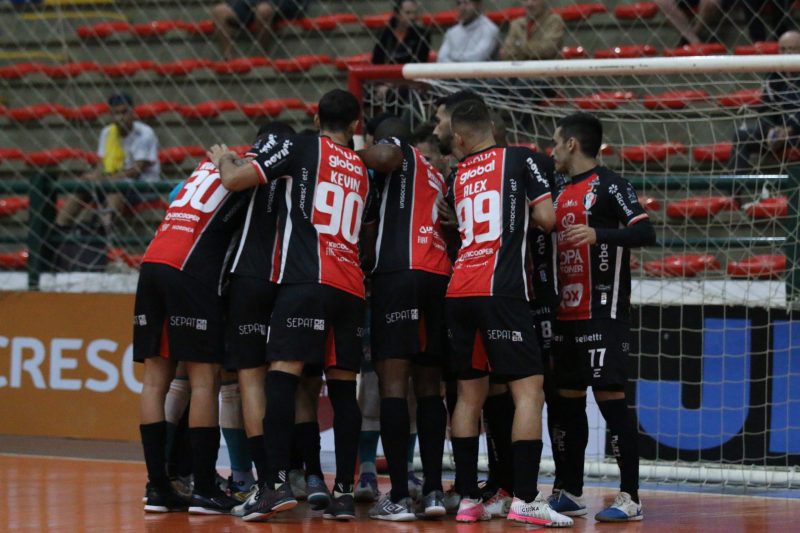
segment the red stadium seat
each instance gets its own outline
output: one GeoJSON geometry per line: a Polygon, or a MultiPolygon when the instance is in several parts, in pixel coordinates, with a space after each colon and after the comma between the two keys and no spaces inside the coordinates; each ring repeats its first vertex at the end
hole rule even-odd
{"type": "Polygon", "coordinates": [[[56,166],[68,160],[88,160],[91,152],[87,152],[81,149],[62,147],[32,152],[25,154],[24,159],[25,163],[30,166],[41,167],[56,166]]]}
{"type": "Polygon", "coordinates": [[[3,67],[0,67],[0,78],[7,79],[18,79],[28,75],[44,71],[47,66],[37,63],[32,63],[29,62],[25,63],[20,63],[3,67]]]}
{"type": "Polygon", "coordinates": [[[561,51],[561,56],[565,59],[572,59],[587,58],[588,55],[583,47],[581,46],[572,47],[568,46],[564,46],[561,51]]]}
{"type": "Polygon", "coordinates": [[[738,209],[738,204],[734,198],[722,196],[703,196],[701,197],[692,197],[680,200],[670,201],[666,208],[666,213],[669,218],[678,219],[707,219],[723,211],[729,211],[738,209]]]}
{"type": "Polygon", "coordinates": [[[215,27],[213,20],[203,20],[203,21],[192,23],[182,23],[180,28],[190,35],[210,35],[214,33],[215,27]]]}
{"type": "Polygon", "coordinates": [[[60,65],[50,65],[42,67],[42,72],[51,78],[56,79],[68,78],[76,77],[85,72],[94,72],[99,70],[101,68],[95,62],[87,61],[77,62],[67,63],[60,65]]]}
{"type": "Polygon", "coordinates": [[[669,256],[644,263],[644,269],[647,274],[658,277],[694,277],[701,272],[719,270],[721,267],[720,263],[715,256],[708,254],[684,254],[669,256]]]}
{"type": "Polygon", "coordinates": [[[26,107],[7,110],[7,116],[13,120],[21,122],[40,120],[50,115],[59,114],[64,107],[56,104],[34,104],[26,107]]]}
{"type": "Polygon", "coordinates": [[[651,45],[643,45],[635,44],[633,45],[622,45],[603,50],[599,50],[595,52],[595,58],[603,59],[616,58],[636,58],[657,55],[657,49],[651,45]]]}
{"type": "Polygon", "coordinates": [[[365,65],[371,63],[372,56],[372,52],[367,52],[363,53],[357,54],[350,56],[338,58],[335,60],[335,64],[338,70],[347,70],[349,66],[356,65],[365,65]]]}
{"type": "Polygon", "coordinates": [[[487,17],[496,24],[500,25],[510,21],[524,16],[524,8],[520,7],[513,7],[485,13],[487,17]]]}
{"type": "Polygon", "coordinates": [[[27,268],[28,260],[28,250],[22,250],[20,251],[0,253],[0,268],[7,270],[22,270],[27,268]]]}
{"type": "Polygon", "coordinates": [[[132,268],[136,268],[141,265],[143,258],[143,254],[130,254],[122,248],[112,247],[108,249],[107,256],[108,261],[111,262],[120,261],[132,268]]]}
{"type": "Polygon", "coordinates": [[[176,146],[163,149],[159,151],[158,155],[160,163],[166,165],[177,165],[182,163],[189,155],[184,146],[176,146]]]}
{"type": "Polygon", "coordinates": [[[616,109],[620,103],[625,103],[637,99],[635,93],[628,91],[613,91],[609,92],[599,92],[588,96],[575,98],[574,102],[577,107],[588,110],[597,109],[616,109]]]}
{"type": "Polygon", "coordinates": [[[742,45],[734,47],[734,54],[739,55],[773,55],[779,53],[778,41],[759,41],[749,45],[742,45]]]}
{"type": "Polygon", "coordinates": [[[155,68],[155,62],[148,60],[136,60],[132,61],[126,61],[113,64],[109,64],[100,66],[100,71],[109,76],[114,77],[128,77],[134,75],[139,72],[145,70],[151,70],[155,68]]]}
{"type": "Polygon", "coordinates": [[[764,279],[777,278],[786,271],[786,257],[782,255],[757,255],[738,261],[730,261],[727,266],[727,272],[729,276],[738,278],[759,279],[764,279]]]}
{"type": "Polygon", "coordinates": [[[64,108],[61,110],[61,114],[65,119],[72,120],[80,120],[91,121],[95,120],[109,112],[109,107],[107,103],[103,102],[100,103],[88,104],[74,108],[64,108]]]}
{"type": "Polygon", "coordinates": [[[703,163],[721,163],[726,162],[730,159],[733,149],[732,142],[724,142],[711,145],[694,147],[693,156],[695,161],[703,163]]]}
{"type": "Polygon", "coordinates": [[[26,196],[13,196],[11,197],[0,197],[0,217],[12,216],[17,213],[28,209],[29,205],[29,198],[26,196]]]}
{"type": "Polygon", "coordinates": [[[601,3],[590,3],[588,4],[578,4],[567,6],[554,8],[553,12],[561,16],[562,20],[569,22],[583,20],[590,18],[594,14],[607,12],[606,6],[601,3]]]}
{"type": "Polygon", "coordinates": [[[664,50],[663,55],[669,57],[696,56],[722,55],[727,53],[727,50],[723,44],[719,43],[702,43],[700,44],[687,44],[677,48],[667,49],[664,50]]]}
{"type": "Polygon", "coordinates": [[[659,9],[657,4],[653,2],[637,2],[629,5],[620,5],[615,8],[614,13],[616,18],[624,20],[637,19],[648,19],[653,17],[658,13],[659,9]]]}
{"type": "Polygon", "coordinates": [[[731,93],[719,95],[717,97],[717,102],[719,106],[736,108],[744,106],[753,106],[760,105],[762,101],[762,92],[761,88],[756,88],[752,89],[744,89],[731,93]]]}
{"type": "Polygon", "coordinates": [[[25,156],[24,152],[18,148],[0,148],[0,162],[5,161],[20,161],[24,160],[25,156]]]}
{"type": "Polygon", "coordinates": [[[194,105],[181,106],[179,111],[182,116],[189,119],[204,119],[213,118],[224,112],[239,110],[239,104],[233,100],[211,100],[194,105]]]}
{"type": "Polygon", "coordinates": [[[224,61],[219,61],[213,64],[213,70],[218,74],[244,74],[259,66],[271,66],[271,61],[266,58],[251,58],[240,58],[224,61]]]}
{"type": "Polygon", "coordinates": [[[117,21],[113,22],[105,22],[87,26],[78,27],[77,32],[78,36],[83,39],[103,39],[115,34],[128,33],[133,31],[133,27],[130,23],[122,21],[117,21]]]}
{"type": "Polygon", "coordinates": [[[604,142],[601,146],[600,150],[600,154],[606,156],[610,156],[614,155],[615,151],[613,147],[605,143],[604,142]]]}
{"type": "Polygon", "coordinates": [[[643,195],[638,196],[639,204],[647,211],[656,211],[660,210],[662,206],[660,201],[654,197],[643,195]]]}
{"type": "Polygon", "coordinates": [[[421,24],[427,26],[433,25],[445,27],[454,25],[458,23],[458,11],[454,9],[453,10],[449,10],[433,13],[424,14],[421,18],[421,24]]]}
{"type": "Polygon", "coordinates": [[[274,60],[273,64],[276,70],[286,73],[297,72],[304,72],[310,70],[313,66],[328,64],[335,64],[334,60],[329,55],[302,55],[296,57],[285,59],[280,59],[274,60]]]}
{"type": "Polygon", "coordinates": [[[160,75],[165,76],[182,76],[187,75],[198,69],[208,67],[213,67],[214,62],[210,60],[200,59],[185,59],[174,62],[154,65],[153,70],[160,75]]]}
{"type": "MultiPolygon", "coordinates": [[[[286,99],[266,99],[259,103],[247,104],[241,106],[242,112],[247,116],[252,118],[261,117],[277,117],[285,110],[289,108],[286,99]]],[[[298,99],[297,101],[302,109],[303,105],[298,99]]]]}
{"type": "Polygon", "coordinates": [[[379,13],[381,14],[366,15],[361,17],[361,21],[364,26],[371,29],[380,29],[386,26],[389,22],[392,16],[392,12],[379,13]]]}
{"type": "Polygon", "coordinates": [[[650,142],[643,145],[635,146],[630,146],[622,148],[620,154],[621,158],[627,161],[636,163],[649,162],[664,161],[668,156],[687,152],[685,145],[679,142],[650,142]]]}
{"type": "Polygon", "coordinates": [[[341,13],[339,14],[325,15],[312,18],[305,18],[297,20],[296,24],[306,30],[330,31],[334,29],[340,25],[358,23],[360,18],[353,13],[341,13]]]}
{"type": "Polygon", "coordinates": [[[756,202],[749,203],[744,205],[743,209],[748,217],[756,219],[770,219],[788,216],[789,201],[787,196],[778,196],[769,198],[762,199],[756,202]]]}
{"type": "Polygon", "coordinates": [[[670,91],[655,95],[647,95],[644,99],[644,106],[649,109],[682,109],[692,102],[705,101],[709,96],[705,90],[682,90],[680,91],[670,91]]]}
{"type": "Polygon", "coordinates": [[[163,35],[176,29],[183,29],[184,25],[183,21],[169,20],[158,20],[150,22],[137,24],[132,26],[132,32],[138,36],[143,38],[163,35]]]}
{"type": "Polygon", "coordinates": [[[137,116],[142,119],[148,119],[173,111],[178,111],[181,109],[181,105],[175,102],[161,101],[156,101],[154,102],[140,104],[135,106],[134,110],[137,116]]]}
{"type": "Polygon", "coordinates": [[[319,108],[319,104],[316,102],[308,102],[306,103],[305,104],[305,111],[307,115],[312,117],[318,113],[319,108]]]}

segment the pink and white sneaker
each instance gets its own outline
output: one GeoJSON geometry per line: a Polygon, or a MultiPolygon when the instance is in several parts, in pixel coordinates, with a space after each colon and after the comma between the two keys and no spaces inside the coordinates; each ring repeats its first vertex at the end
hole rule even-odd
{"type": "Polygon", "coordinates": [[[474,523],[480,521],[487,521],[491,519],[491,515],[486,511],[481,498],[474,499],[466,498],[462,498],[455,518],[456,522],[469,523],[474,523]]]}
{"type": "Polygon", "coordinates": [[[510,494],[501,488],[483,504],[489,514],[494,518],[505,518],[508,514],[512,502],[512,498],[510,494]]]}
{"type": "Polygon", "coordinates": [[[531,502],[527,502],[514,496],[507,518],[512,521],[535,525],[550,527],[573,527],[573,519],[556,512],[551,508],[545,496],[541,493],[531,502]]]}

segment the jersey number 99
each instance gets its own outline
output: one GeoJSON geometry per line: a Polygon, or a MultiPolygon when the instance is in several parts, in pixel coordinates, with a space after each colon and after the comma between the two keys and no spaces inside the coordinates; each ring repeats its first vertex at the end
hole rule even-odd
{"type": "Polygon", "coordinates": [[[467,197],[462,199],[456,206],[456,210],[460,227],[463,231],[462,245],[466,247],[474,243],[480,243],[497,240],[501,235],[501,212],[500,195],[498,191],[490,190],[479,193],[473,198],[467,197]],[[488,223],[486,230],[475,235],[475,224],[481,224],[488,223]]]}

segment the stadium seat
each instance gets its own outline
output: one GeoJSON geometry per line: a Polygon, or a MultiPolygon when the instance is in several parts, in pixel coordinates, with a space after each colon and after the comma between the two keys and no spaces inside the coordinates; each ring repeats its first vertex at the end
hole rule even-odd
{"type": "Polygon", "coordinates": [[[705,146],[698,146],[693,149],[693,156],[696,161],[702,163],[722,163],[727,162],[730,158],[733,150],[733,146],[731,142],[724,142],[705,146]]]}
{"type": "Polygon", "coordinates": [[[656,211],[660,210],[662,206],[660,201],[654,197],[643,195],[638,196],[639,204],[647,211],[656,211]]]}
{"type": "Polygon", "coordinates": [[[57,65],[47,65],[42,68],[42,72],[53,79],[57,79],[77,77],[85,72],[96,72],[101,68],[95,62],[89,61],[83,61],[81,62],[74,62],[57,65]]]}
{"type": "Polygon", "coordinates": [[[0,162],[7,161],[23,161],[25,157],[24,153],[21,149],[17,148],[0,148],[0,162]]]}
{"type": "Polygon", "coordinates": [[[454,9],[452,10],[448,10],[435,13],[427,13],[422,16],[420,20],[422,25],[427,26],[438,26],[445,27],[452,26],[458,23],[458,11],[454,9]]]}
{"type": "Polygon", "coordinates": [[[329,55],[302,55],[291,58],[274,60],[273,64],[276,70],[284,73],[299,72],[304,72],[310,70],[313,66],[328,64],[335,64],[334,60],[329,55]]]}
{"type": "Polygon", "coordinates": [[[29,197],[25,196],[12,196],[10,197],[0,197],[0,217],[12,216],[17,213],[28,209],[29,205],[29,197]]]}
{"type": "Polygon", "coordinates": [[[386,26],[389,22],[392,16],[392,12],[385,12],[378,14],[366,15],[361,17],[361,23],[366,27],[370,29],[381,29],[386,26]]]}
{"type": "Polygon", "coordinates": [[[749,45],[742,45],[734,47],[734,55],[773,55],[779,53],[778,41],[759,41],[749,45]]]}
{"type": "Polygon", "coordinates": [[[571,59],[588,58],[588,55],[585,50],[582,46],[564,46],[561,50],[561,54],[562,58],[567,59],[571,59]]]}
{"type": "Polygon", "coordinates": [[[217,74],[244,74],[251,71],[253,68],[271,66],[272,62],[268,58],[258,57],[247,57],[230,60],[226,60],[215,62],[212,67],[217,74]]]}
{"type": "Polygon", "coordinates": [[[28,250],[20,250],[20,251],[0,253],[0,268],[7,270],[22,270],[27,268],[28,260],[28,250]]]}
{"type": "Polygon", "coordinates": [[[12,65],[0,67],[0,78],[7,79],[18,79],[37,72],[42,72],[45,67],[43,64],[26,62],[27,63],[19,63],[12,65]]]}
{"type": "Polygon", "coordinates": [[[624,103],[632,101],[637,98],[633,92],[629,91],[611,91],[609,92],[599,92],[588,96],[575,98],[574,102],[577,107],[587,110],[600,109],[616,109],[620,103],[624,103]]]}
{"type": "Polygon", "coordinates": [[[677,48],[667,49],[663,50],[663,55],[667,57],[698,56],[719,55],[727,54],[727,50],[723,44],[719,43],[702,43],[700,44],[687,44],[677,48]]]}
{"type": "Polygon", "coordinates": [[[371,63],[372,56],[372,52],[364,52],[366,53],[355,54],[355,55],[337,58],[335,61],[336,68],[339,70],[348,70],[349,67],[353,65],[366,65],[371,63]]]}
{"type": "Polygon", "coordinates": [[[646,273],[652,276],[659,277],[694,277],[698,274],[707,271],[719,270],[721,267],[719,260],[713,255],[709,254],[679,254],[665,257],[658,259],[645,262],[643,266],[646,273]]]}
{"type": "Polygon", "coordinates": [[[762,199],[754,202],[743,205],[743,209],[747,216],[754,219],[770,219],[787,216],[789,204],[788,196],[780,196],[762,199]]]}
{"type": "Polygon", "coordinates": [[[108,76],[115,77],[127,77],[132,76],[141,71],[154,69],[156,65],[153,61],[147,60],[135,60],[131,61],[125,61],[113,64],[100,65],[100,71],[108,76]]]}
{"type": "Polygon", "coordinates": [[[257,103],[249,104],[244,104],[240,106],[243,113],[247,116],[252,118],[259,117],[275,117],[279,115],[284,111],[288,109],[305,109],[305,105],[301,100],[294,98],[285,98],[281,99],[267,99],[257,103]]]}
{"type": "Polygon", "coordinates": [[[56,166],[67,160],[74,160],[79,159],[87,161],[88,157],[87,152],[80,149],[62,147],[26,153],[24,156],[25,163],[30,166],[43,167],[56,166]]]}
{"type": "Polygon", "coordinates": [[[625,20],[646,19],[653,18],[658,13],[659,9],[657,4],[653,2],[636,2],[636,3],[625,5],[619,5],[614,9],[614,14],[617,19],[625,20]]]}
{"type": "Polygon", "coordinates": [[[214,22],[211,20],[204,20],[199,22],[191,23],[184,23],[181,25],[181,29],[190,35],[209,35],[213,34],[215,29],[214,22]]]}
{"type": "Polygon", "coordinates": [[[63,106],[47,103],[49,104],[35,104],[25,107],[7,110],[6,115],[13,120],[20,122],[34,121],[42,119],[50,115],[60,114],[63,106]]]}
{"type": "Polygon", "coordinates": [[[614,155],[615,151],[615,149],[611,146],[605,143],[604,142],[601,146],[600,150],[600,154],[606,156],[610,156],[614,155]]]}
{"type": "Polygon", "coordinates": [[[680,91],[670,91],[654,95],[647,95],[644,99],[643,103],[646,108],[651,109],[684,109],[689,103],[707,100],[709,96],[705,90],[682,90],[680,91]]]}
{"type": "Polygon", "coordinates": [[[182,21],[172,20],[157,20],[151,22],[136,24],[132,26],[132,32],[139,37],[144,38],[163,35],[171,31],[178,29],[183,29],[184,24],[182,21]]]}
{"type": "Polygon", "coordinates": [[[305,111],[307,115],[311,117],[315,116],[318,112],[319,108],[319,106],[318,102],[309,102],[305,103],[305,111]]]}
{"type": "Polygon", "coordinates": [[[669,218],[676,219],[707,219],[723,211],[729,211],[738,209],[738,204],[734,198],[722,196],[700,196],[671,201],[667,204],[666,213],[669,218]]]}
{"type": "Polygon", "coordinates": [[[198,69],[208,67],[213,67],[214,63],[213,61],[204,59],[185,59],[169,63],[155,64],[152,68],[157,74],[164,76],[182,76],[187,75],[198,69]]]}
{"type": "Polygon", "coordinates": [[[497,25],[501,25],[510,21],[524,16],[524,8],[520,7],[513,7],[484,13],[488,18],[497,25]]]}
{"type": "Polygon", "coordinates": [[[564,21],[569,22],[584,20],[589,18],[595,14],[607,12],[606,6],[601,3],[589,3],[587,4],[578,4],[567,6],[553,8],[553,12],[561,16],[564,21]]]}
{"type": "Polygon", "coordinates": [[[160,101],[154,101],[156,102],[143,103],[135,106],[134,110],[137,116],[142,119],[148,119],[170,112],[180,110],[182,106],[176,102],[160,101]]]}
{"type": "Polygon", "coordinates": [[[657,49],[651,45],[631,44],[633,45],[622,45],[602,50],[595,51],[595,58],[601,59],[618,58],[635,58],[658,55],[657,49]]]}
{"type": "Polygon", "coordinates": [[[359,23],[359,19],[357,15],[353,13],[339,13],[341,14],[324,15],[312,18],[306,18],[298,19],[295,24],[306,30],[327,31],[335,29],[340,25],[359,23]]]}
{"type": "Polygon", "coordinates": [[[77,33],[80,38],[85,39],[104,39],[115,34],[129,33],[133,31],[133,27],[130,23],[123,21],[117,21],[113,22],[105,22],[99,23],[89,26],[82,26],[77,28],[77,33]]]}
{"type": "Polygon", "coordinates": [[[729,276],[737,278],[760,279],[764,279],[777,278],[786,271],[786,257],[783,255],[756,255],[744,259],[740,261],[730,261],[727,266],[727,272],[729,276]]]}
{"type": "Polygon", "coordinates": [[[188,119],[204,119],[213,118],[224,112],[234,111],[239,109],[239,104],[234,100],[212,100],[193,105],[180,106],[179,112],[182,116],[188,119]]]}
{"type": "Polygon", "coordinates": [[[174,147],[170,147],[160,150],[158,153],[159,162],[163,165],[180,165],[189,155],[184,147],[180,146],[176,146],[174,147]]]}
{"type": "Polygon", "coordinates": [[[623,160],[636,163],[664,161],[668,156],[688,152],[684,144],[676,141],[677,142],[650,142],[643,145],[635,146],[628,146],[621,149],[620,155],[623,160]]]}
{"type": "Polygon", "coordinates": [[[74,108],[61,108],[60,113],[66,120],[78,120],[91,121],[95,120],[109,112],[109,107],[107,103],[103,102],[100,103],[88,104],[74,108]]]}
{"type": "Polygon", "coordinates": [[[762,92],[761,88],[755,88],[751,89],[743,89],[730,93],[718,95],[716,99],[719,106],[724,107],[738,108],[744,106],[756,106],[761,104],[762,100],[762,92]]]}

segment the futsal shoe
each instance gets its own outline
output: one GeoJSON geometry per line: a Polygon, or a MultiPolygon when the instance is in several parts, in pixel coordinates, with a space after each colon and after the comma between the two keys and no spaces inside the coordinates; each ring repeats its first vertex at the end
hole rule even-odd
{"type": "Polygon", "coordinates": [[[191,498],[191,495],[193,491],[193,477],[190,473],[188,476],[179,476],[170,477],[170,483],[175,493],[188,502],[191,498]]]}
{"type": "Polygon", "coordinates": [[[419,518],[429,519],[438,518],[446,515],[446,510],[444,502],[444,493],[439,490],[433,490],[427,494],[418,502],[416,516],[419,518]]]}
{"type": "Polygon", "coordinates": [[[423,484],[421,480],[417,477],[413,471],[408,471],[408,491],[410,496],[415,500],[419,499],[422,495],[423,484]]]}
{"type": "Polygon", "coordinates": [[[148,483],[146,489],[146,494],[143,511],[153,513],[182,512],[188,510],[188,503],[178,495],[169,487],[158,487],[148,483]]]}
{"type": "Polygon", "coordinates": [[[641,503],[637,503],[632,500],[630,494],[621,491],[616,497],[613,504],[595,515],[595,520],[602,522],[617,522],[638,521],[643,520],[642,507],[641,503]]]}
{"type": "Polygon", "coordinates": [[[216,487],[208,492],[198,490],[196,486],[189,504],[189,514],[217,515],[222,514],[229,514],[234,507],[240,503],[220,490],[216,487]]]}
{"type": "Polygon", "coordinates": [[[412,512],[413,501],[410,497],[406,497],[397,502],[392,502],[388,494],[369,511],[369,517],[373,519],[397,522],[415,521],[417,516],[412,512]]]}
{"type": "Polygon", "coordinates": [[[353,495],[349,493],[341,493],[334,491],[332,500],[330,504],[325,510],[323,514],[323,518],[332,520],[347,521],[355,519],[355,508],[353,495]]]}
{"type": "Polygon", "coordinates": [[[329,490],[323,478],[317,475],[312,474],[306,479],[307,495],[308,493],[307,499],[312,510],[319,511],[324,510],[331,504],[331,499],[329,490]]]}
{"type": "Polygon", "coordinates": [[[305,500],[307,497],[307,491],[305,473],[303,470],[297,469],[293,469],[289,471],[289,482],[295,498],[299,501],[305,500]]]}
{"type": "Polygon", "coordinates": [[[378,484],[376,475],[372,473],[362,473],[360,477],[354,492],[355,501],[362,503],[369,503],[376,502],[380,496],[380,492],[378,488],[378,484]]]}
{"type": "Polygon", "coordinates": [[[443,501],[447,514],[455,514],[458,510],[461,499],[461,495],[455,491],[455,488],[451,487],[444,495],[443,501]]]}
{"type": "Polygon", "coordinates": [[[545,496],[540,492],[532,502],[526,502],[520,498],[514,497],[507,517],[509,521],[541,526],[552,527],[573,527],[573,519],[558,513],[551,508],[545,496]]]}
{"type": "Polygon", "coordinates": [[[227,481],[228,487],[226,493],[240,503],[242,503],[248,498],[253,484],[251,480],[250,484],[244,483],[238,483],[233,480],[233,476],[230,476],[227,481]]]}
{"type": "Polygon", "coordinates": [[[484,506],[493,518],[505,518],[508,514],[512,501],[511,495],[500,487],[495,494],[485,501],[484,506]]]}
{"type": "Polygon", "coordinates": [[[480,521],[487,521],[491,519],[491,516],[485,508],[481,498],[474,499],[466,498],[462,498],[460,501],[457,513],[455,519],[457,522],[468,523],[474,523],[480,521]]]}
{"type": "Polygon", "coordinates": [[[231,510],[231,515],[238,517],[243,517],[245,513],[246,508],[251,508],[255,501],[258,491],[260,487],[258,483],[252,485],[250,492],[249,492],[247,497],[244,502],[238,505],[231,510]]]}
{"type": "Polygon", "coordinates": [[[251,505],[246,502],[244,510],[243,520],[249,522],[255,522],[266,521],[278,513],[289,510],[295,507],[298,503],[292,493],[289,483],[283,483],[273,490],[265,485],[259,489],[251,505]]]}
{"type": "Polygon", "coordinates": [[[587,509],[583,497],[573,495],[565,490],[561,489],[550,496],[548,502],[553,510],[565,516],[582,516],[587,514],[587,509]]]}

